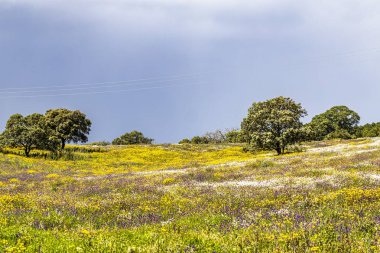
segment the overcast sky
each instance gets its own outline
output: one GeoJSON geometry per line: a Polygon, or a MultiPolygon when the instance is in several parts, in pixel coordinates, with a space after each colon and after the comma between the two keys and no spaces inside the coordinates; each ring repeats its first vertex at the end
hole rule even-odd
{"type": "Polygon", "coordinates": [[[106,0],[102,1],[78,0],[51,1],[41,0],[0,0],[0,128],[3,129],[8,117],[13,113],[29,114],[35,112],[44,113],[47,109],[64,107],[84,111],[93,122],[90,141],[110,140],[128,131],[139,130],[159,143],[172,142],[213,130],[238,127],[252,102],[264,100],[281,95],[288,96],[301,103],[308,110],[309,116],[305,121],[335,105],[346,105],[358,112],[362,118],[362,123],[380,121],[380,28],[380,2],[376,0],[318,0],[275,0],[106,0]]]}

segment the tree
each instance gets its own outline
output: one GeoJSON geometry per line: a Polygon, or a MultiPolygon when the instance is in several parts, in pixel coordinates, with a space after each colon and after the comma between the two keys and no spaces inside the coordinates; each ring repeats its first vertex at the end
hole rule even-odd
{"type": "Polygon", "coordinates": [[[325,112],[314,117],[313,117],[312,121],[308,124],[312,131],[311,134],[312,134],[311,139],[316,140],[328,139],[337,138],[348,139],[353,138],[357,127],[360,120],[360,116],[355,112],[351,110],[346,106],[334,106],[325,112]]]}
{"type": "Polygon", "coordinates": [[[47,130],[45,126],[44,116],[36,113],[31,115],[24,117],[20,114],[15,114],[10,117],[6,124],[6,128],[3,134],[3,138],[4,144],[13,147],[22,147],[26,156],[29,157],[30,152],[33,148],[48,149],[52,149],[54,146],[50,140],[47,130]]]}
{"type": "Polygon", "coordinates": [[[52,137],[59,141],[60,141],[62,151],[65,147],[66,143],[74,142],[75,143],[81,142],[83,143],[88,141],[88,135],[91,129],[91,120],[87,119],[86,115],[78,110],[73,111],[66,109],[51,109],[46,112],[45,117],[47,127],[51,130],[52,137]]]}
{"type": "Polygon", "coordinates": [[[191,139],[191,143],[194,144],[208,144],[209,142],[208,138],[204,136],[195,136],[191,139]]]}
{"type": "Polygon", "coordinates": [[[97,141],[95,142],[90,143],[87,145],[100,146],[107,146],[112,144],[108,141],[97,141]]]}
{"type": "Polygon", "coordinates": [[[181,140],[180,139],[179,144],[187,144],[191,143],[191,140],[190,140],[186,138],[181,140]]]}
{"type": "Polygon", "coordinates": [[[355,134],[358,137],[379,137],[380,135],[380,122],[376,123],[374,123],[366,124],[362,126],[360,126],[356,129],[355,134]]]}
{"type": "Polygon", "coordinates": [[[218,144],[226,142],[226,137],[224,132],[220,130],[216,130],[212,132],[208,132],[203,136],[208,139],[208,143],[218,144]]]}
{"type": "Polygon", "coordinates": [[[225,134],[227,144],[228,143],[243,143],[244,141],[240,130],[239,130],[234,129],[229,131],[225,134]]]}
{"type": "Polygon", "coordinates": [[[123,135],[113,140],[112,143],[114,145],[124,145],[143,144],[150,144],[155,140],[145,137],[142,132],[137,131],[133,131],[129,133],[126,133],[123,135]]]}
{"type": "Polygon", "coordinates": [[[249,144],[257,148],[270,150],[273,149],[280,155],[284,152],[287,146],[298,142],[302,140],[302,124],[300,119],[308,114],[306,111],[299,103],[295,103],[292,99],[280,96],[263,102],[252,103],[254,104],[248,109],[248,115],[241,124],[242,135],[246,138],[249,144]]]}

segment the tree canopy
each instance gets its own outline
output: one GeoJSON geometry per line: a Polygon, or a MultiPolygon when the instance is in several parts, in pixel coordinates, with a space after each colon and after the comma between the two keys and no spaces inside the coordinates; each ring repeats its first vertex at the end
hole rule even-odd
{"type": "Polygon", "coordinates": [[[307,115],[306,110],[298,103],[289,98],[280,96],[263,102],[252,103],[254,104],[249,108],[247,117],[242,120],[241,127],[242,133],[249,143],[255,147],[261,149],[271,149],[276,150],[277,154],[283,154],[287,146],[296,143],[302,139],[302,127],[301,118],[307,115]]]}
{"type": "Polygon", "coordinates": [[[142,132],[137,131],[133,131],[129,133],[126,133],[123,135],[113,140],[112,143],[114,145],[124,145],[143,144],[150,144],[155,140],[145,137],[142,132]]]}
{"type": "MultiPolygon", "coordinates": [[[[241,129],[235,129],[223,131],[219,130],[208,132],[202,136],[195,136],[190,139],[183,139],[178,143],[205,144],[248,143],[246,150],[258,149],[267,150],[274,150],[279,154],[284,153],[288,146],[306,140],[319,140],[336,138],[375,137],[380,136],[380,123],[375,123],[359,126],[360,116],[354,111],[345,106],[334,106],[325,112],[313,117],[310,123],[303,125],[301,119],[307,115],[306,111],[301,105],[290,98],[281,96],[269,100],[253,103],[248,110],[248,115],[241,123],[241,129]]],[[[66,144],[72,142],[87,142],[92,123],[85,114],[77,110],[71,110],[60,108],[48,110],[44,115],[36,113],[24,117],[20,114],[15,114],[10,117],[6,125],[5,131],[0,136],[0,144],[12,147],[23,148],[27,157],[33,149],[41,149],[53,151],[64,150],[66,144]]],[[[111,141],[113,145],[151,144],[154,140],[144,136],[140,131],[133,131],[125,134],[111,141]]],[[[93,143],[93,145],[110,145],[108,141],[93,143]]]]}
{"type": "Polygon", "coordinates": [[[191,139],[191,143],[194,144],[207,144],[209,143],[209,139],[205,136],[195,136],[191,139]]]}
{"type": "Polygon", "coordinates": [[[244,141],[242,134],[240,130],[239,130],[234,129],[229,131],[225,134],[227,144],[228,143],[243,143],[244,141]]]}
{"type": "Polygon", "coordinates": [[[35,113],[24,117],[20,114],[15,114],[10,117],[6,124],[6,128],[2,135],[3,143],[11,147],[22,147],[26,156],[29,156],[30,152],[33,148],[46,149],[53,149],[55,145],[51,143],[45,124],[43,115],[35,113]]]}
{"type": "Polygon", "coordinates": [[[357,128],[355,133],[356,135],[356,137],[380,137],[380,122],[376,123],[374,123],[366,124],[357,128]]]}
{"type": "Polygon", "coordinates": [[[61,149],[64,149],[66,144],[72,142],[76,143],[81,142],[83,143],[88,141],[88,135],[91,129],[92,122],[88,119],[87,119],[86,115],[78,110],[73,111],[66,109],[52,109],[47,111],[45,115],[46,124],[48,128],[52,131],[52,137],[60,141],[61,145],[61,149]]]}
{"type": "Polygon", "coordinates": [[[354,111],[350,109],[346,106],[334,106],[322,114],[316,115],[308,125],[311,129],[311,139],[316,140],[328,139],[335,138],[341,138],[346,139],[353,138],[355,133],[356,128],[360,120],[360,116],[354,111]]]}
{"type": "Polygon", "coordinates": [[[191,142],[192,141],[187,138],[185,138],[181,140],[177,143],[182,144],[190,144],[191,142]]]}

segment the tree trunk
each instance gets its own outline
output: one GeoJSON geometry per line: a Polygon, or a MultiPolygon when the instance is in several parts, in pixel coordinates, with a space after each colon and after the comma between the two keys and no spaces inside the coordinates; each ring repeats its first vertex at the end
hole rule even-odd
{"type": "Polygon", "coordinates": [[[30,148],[29,147],[25,147],[24,150],[26,157],[29,157],[30,152],[30,148]]]}
{"type": "Polygon", "coordinates": [[[276,150],[277,154],[280,155],[282,154],[282,150],[280,146],[281,145],[277,145],[276,150]]]}
{"type": "Polygon", "coordinates": [[[65,139],[61,139],[61,149],[63,150],[65,147],[65,139]]]}

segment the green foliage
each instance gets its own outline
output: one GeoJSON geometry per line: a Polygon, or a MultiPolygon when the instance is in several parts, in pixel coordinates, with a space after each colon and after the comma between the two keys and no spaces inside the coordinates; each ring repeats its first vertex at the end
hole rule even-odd
{"type": "MultiPolygon", "coordinates": [[[[46,150],[56,152],[61,147],[62,151],[65,146],[66,142],[83,142],[87,141],[87,135],[90,130],[91,122],[86,118],[84,114],[78,111],[70,111],[66,109],[56,109],[47,111],[45,115],[43,115],[36,113],[26,116],[25,117],[19,114],[12,115],[7,122],[5,130],[1,135],[1,142],[2,146],[14,148],[22,148],[26,156],[29,156],[31,151],[34,149],[46,150]]],[[[47,154],[43,153],[42,156],[47,157],[47,154]]],[[[60,154],[54,154],[54,156],[60,156],[60,154]]],[[[4,152],[14,152],[8,150],[4,152]]]]}
{"type": "Polygon", "coordinates": [[[232,131],[228,131],[225,135],[227,144],[228,143],[243,143],[245,142],[243,136],[242,137],[242,132],[238,130],[230,130],[232,131]]]}
{"type": "Polygon", "coordinates": [[[61,149],[65,148],[66,143],[75,142],[73,143],[83,142],[81,143],[87,142],[89,133],[91,129],[90,128],[92,124],[90,120],[86,118],[86,115],[78,110],[73,111],[66,109],[52,109],[47,111],[45,115],[46,125],[51,130],[52,134],[51,138],[61,142],[61,149]]]}
{"type": "Polygon", "coordinates": [[[308,114],[304,108],[299,104],[295,103],[292,99],[283,97],[278,97],[262,102],[255,103],[248,109],[248,116],[243,121],[241,125],[242,135],[249,143],[249,144],[261,149],[272,150],[276,150],[277,154],[282,154],[285,150],[287,146],[299,142],[302,138],[302,124],[300,119],[308,114]]]}
{"type": "Polygon", "coordinates": [[[129,133],[126,133],[123,135],[113,140],[112,143],[114,145],[125,145],[144,144],[153,144],[151,143],[155,140],[145,137],[142,132],[137,131],[133,131],[129,133]]]}
{"type": "Polygon", "coordinates": [[[179,144],[187,144],[191,143],[191,140],[190,140],[186,138],[181,140],[180,139],[179,144]]]}
{"type": "Polygon", "coordinates": [[[359,137],[380,137],[380,122],[376,123],[367,124],[362,126],[361,126],[356,129],[356,136],[359,137]]]}
{"type": "Polygon", "coordinates": [[[191,143],[194,144],[208,144],[209,142],[208,138],[204,136],[195,136],[191,139],[191,143]]]}
{"type": "Polygon", "coordinates": [[[308,125],[312,131],[309,137],[310,140],[319,140],[335,138],[349,139],[354,138],[355,130],[360,120],[360,117],[357,113],[345,106],[334,106],[325,112],[314,117],[308,125]]]}
{"type": "Polygon", "coordinates": [[[42,149],[55,150],[56,143],[48,137],[50,133],[45,124],[45,120],[43,115],[35,113],[36,114],[29,115],[25,117],[19,114],[15,114],[11,116],[7,122],[5,131],[2,135],[2,140],[4,145],[12,147],[22,147],[26,156],[29,156],[31,150],[35,148],[42,149]]]}
{"type": "Polygon", "coordinates": [[[354,135],[349,133],[346,129],[338,129],[326,135],[325,138],[326,139],[330,140],[331,139],[352,139],[356,137],[354,135]]]}

